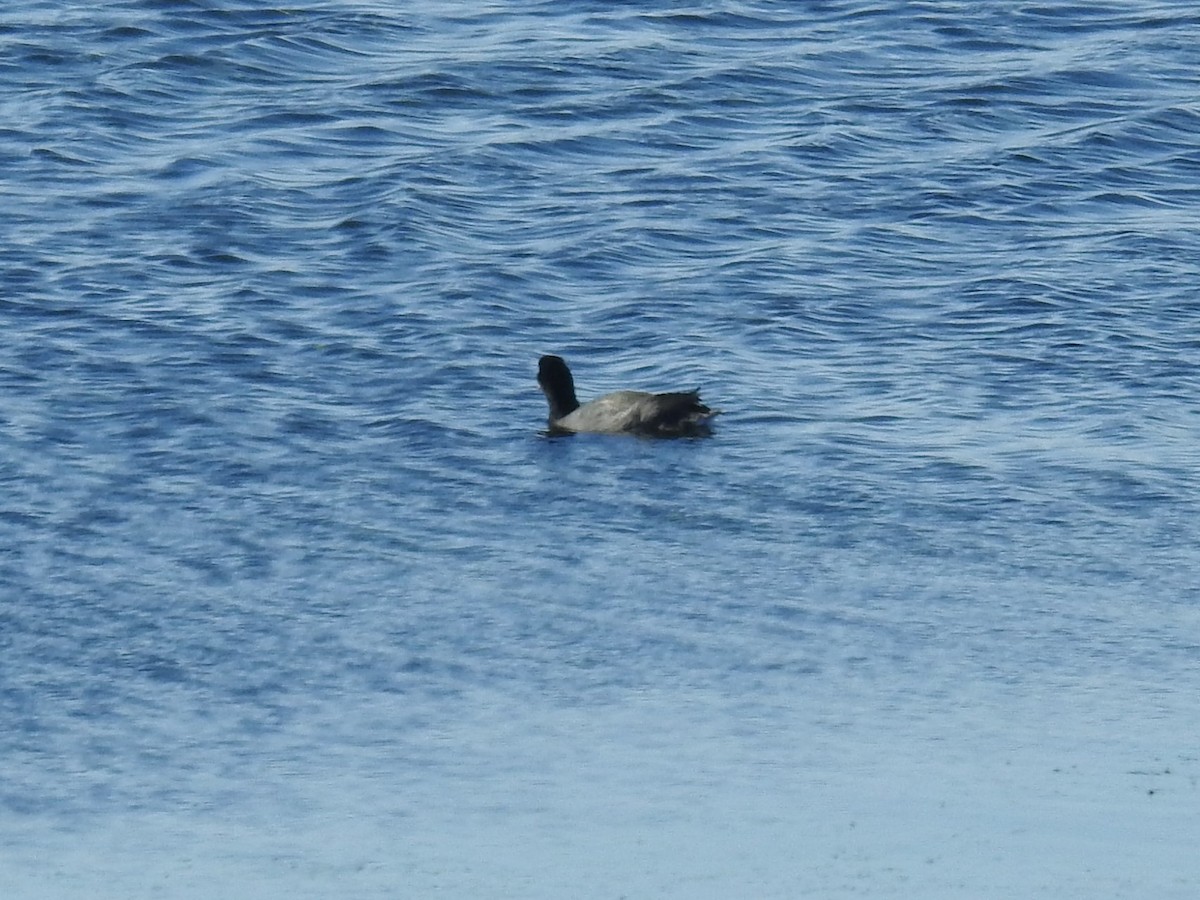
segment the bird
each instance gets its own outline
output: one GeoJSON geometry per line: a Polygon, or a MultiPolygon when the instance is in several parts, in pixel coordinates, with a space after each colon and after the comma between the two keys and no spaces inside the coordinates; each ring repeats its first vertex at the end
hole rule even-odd
{"type": "Polygon", "coordinates": [[[552,434],[579,433],[632,434],[651,437],[703,436],[710,433],[710,421],[719,413],[700,402],[699,390],[658,394],[629,390],[615,391],[581,405],[576,396],[573,377],[565,361],[560,356],[544,355],[539,361],[537,381],[549,404],[549,429],[552,434]]]}

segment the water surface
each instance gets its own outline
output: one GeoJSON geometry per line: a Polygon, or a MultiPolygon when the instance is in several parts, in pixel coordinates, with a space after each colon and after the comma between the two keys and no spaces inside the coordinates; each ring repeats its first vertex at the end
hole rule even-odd
{"type": "Polygon", "coordinates": [[[0,858],[14,897],[449,896],[1194,897],[1197,884],[1198,435],[1200,20],[1187,3],[730,3],[717,8],[497,3],[467,9],[308,0],[285,9],[125,0],[80,9],[22,0],[1,12],[0,241],[0,761],[0,858]],[[615,388],[692,389],[724,411],[710,440],[547,439],[535,360],[549,351],[569,359],[583,400],[615,388]]]}

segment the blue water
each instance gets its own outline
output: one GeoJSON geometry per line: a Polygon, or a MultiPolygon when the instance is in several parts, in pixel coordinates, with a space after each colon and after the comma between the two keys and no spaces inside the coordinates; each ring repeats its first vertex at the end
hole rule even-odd
{"type": "Polygon", "coordinates": [[[1186,2],[998,3],[455,4],[303,1],[275,10],[219,0],[115,0],[84,6],[14,0],[0,17],[0,859],[7,897],[1189,897],[1200,889],[1200,744],[1200,15],[1186,2]],[[711,439],[549,438],[534,373],[543,352],[567,357],[584,400],[614,388],[692,389],[724,412],[711,439]]]}

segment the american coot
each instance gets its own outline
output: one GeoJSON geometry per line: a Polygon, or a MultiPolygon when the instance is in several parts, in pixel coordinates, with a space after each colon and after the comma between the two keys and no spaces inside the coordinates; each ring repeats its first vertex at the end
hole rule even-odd
{"type": "Polygon", "coordinates": [[[558,356],[546,355],[539,360],[538,383],[549,403],[549,426],[552,433],[625,433],[660,437],[697,436],[709,433],[709,422],[717,413],[700,402],[699,391],[654,394],[646,392],[624,390],[608,394],[582,405],[577,401],[572,374],[564,360],[558,356]]]}

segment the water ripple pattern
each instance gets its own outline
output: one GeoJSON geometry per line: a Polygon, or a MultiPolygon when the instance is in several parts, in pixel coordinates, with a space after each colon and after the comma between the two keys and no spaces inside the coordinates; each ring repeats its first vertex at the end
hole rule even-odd
{"type": "Polygon", "coordinates": [[[1195,896],[1200,540],[1200,13],[1182,0],[999,2],[451,3],[303,0],[281,8],[222,0],[107,0],[89,5],[14,0],[0,14],[0,701],[0,868],[17,896],[296,896],[963,896],[1195,896]],[[710,440],[550,439],[534,376],[541,353],[567,357],[583,399],[621,388],[692,389],[724,411],[710,440]]]}

